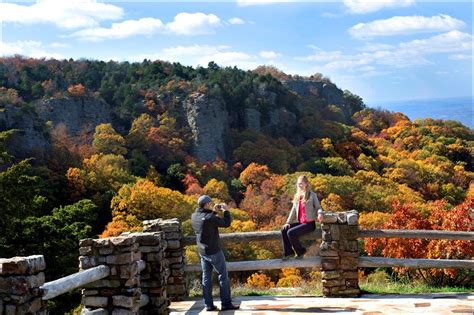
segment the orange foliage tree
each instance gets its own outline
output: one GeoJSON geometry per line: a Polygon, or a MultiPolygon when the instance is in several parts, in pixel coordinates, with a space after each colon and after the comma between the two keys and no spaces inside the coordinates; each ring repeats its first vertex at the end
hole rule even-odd
{"type": "MultiPolygon", "coordinates": [[[[473,219],[468,213],[474,206],[474,198],[467,198],[465,202],[450,210],[446,201],[438,201],[428,205],[429,211],[427,218],[412,205],[397,203],[393,206],[395,210],[388,218],[370,218],[365,217],[363,221],[376,221],[375,227],[386,229],[416,229],[429,230],[433,229],[459,231],[474,231],[473,219]],[[385,219],[385,223],[380,226],[381,219],[385,219]]],[[[441,240],[403,239],[393,238],[389,239],[366,239],[365,244],[365,251],[370,255],[397,258],[424,258],[471,259],[474,255],[474,244],[468,241],[456,240],[441,240]]],[[[472,273],[462,269],[433,269],[425,271],[417,269],[417,274],[428,283],[440,285],[472,285],[472,273]]],[[[404,268],[396,268],[395,271],[404,274],[412,273],[404,268]]],[[[370,227],[371,222],[363,224],[370,227]]]]}
{"type": "Polygon", "coordinates": [[[85,96],[86,92],[86,89],[82,84],[78,83],[79,84],[74,84],[69,86],[67,90],[71,96],[76,97],[81,97],[85,96]]]}
{"type": "MultiPolygon", "coordinates": [[[[470,216],[470,212],[474,207],[474,197],[468,197],[463,203],[451,209],[448,209],[445,202],[438,203],[438,207],[431,212],[429,219],[433,226],[433,229],[453,231],[466,231],[470,232],[474,231],[474,219],[470,216]]],[[[427,249],[427,258],[440,259],[438,258],[449,259],[471,259],[474,255],[474,242],[463,240],[431,240],[427,249]]],[[[432,269],[422,274],[431,282],[440,285],[472,285],[474,281],[472,276],[472,272],[462,269],[455,269],[450,268],[446,269],[432,269]]]]}

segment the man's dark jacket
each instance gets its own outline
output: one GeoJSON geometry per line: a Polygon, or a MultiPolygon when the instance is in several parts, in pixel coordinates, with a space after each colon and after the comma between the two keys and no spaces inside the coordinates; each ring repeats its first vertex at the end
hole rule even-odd
{"type": "Polygon", "coordinates": [[[211,255],[218,253],[221,249],[218,228],[221,227],[229,227],[231,223],[232,219],[229,211],[224,211],[223,219],[210,210],[199,208],[192,214],[192,224],[196,237],[196,242],[198,246],[198,250],[199,254],[211,255]]]}

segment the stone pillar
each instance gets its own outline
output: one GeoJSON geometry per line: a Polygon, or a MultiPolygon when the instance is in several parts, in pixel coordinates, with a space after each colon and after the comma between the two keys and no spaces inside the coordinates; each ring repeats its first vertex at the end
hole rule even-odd
{"type": "Polygon", "coordinates": [[[168,274],[168,261],[164,259],[166,246],[165,236],[165,232],[154,232],[152,233],[137,233],[129,234],[135,237],[139,245],[139,250],[142,254],[142,260],[145,261],[145,268],[140,274],[140,283],[142,294],[149,296],[149,303],[140,309],[140,314],[168,314],[168,307],[170,303],[168,298],[166,289],[168,274]]]}
{"type": "Polygon", "coordinates": [[[115,238],[93,239],[85,239],[80,241],[80,249],[79,266],[81,271],[87,269],[100,265],[106,265],[111,268],[109,277],[93,282],[86,286],[82,293],[82,303],[84,306],[83,314],[137,314],[139,310],[139,301],[141,297],[139,270],[141,255],[138,244],[135,236],[120,236],[115,238]]]}
{"type": "Polygon", "coordinates": [[[356,210],[345,212],[325,212],[321,227],[322,229],[322,241],[320,247],[323,292],[323,296],[328,297],[354,297],[360,294],[358,283],[358,258],[359,254],[357,238],[358,238],[358,214],[356,210]]]}
{"type": "Polygon", "coordinates": [[[168,265],[169,276],[167,280],[167,285],[166,290],[169,298],[173,301],[177,301],[184,300],[188,295],[188,291],[186,285],[184,269],[185,262],[184,257],[184,249],[182,243],[182,237],[183,237],[181,225],[178,219],[174,218],[175,219],[163,220],[161,219],[145,221],[143,222],[144,228],[144,232],[157,232],[161,231],[164,232],[167,245],[165,251],[165,255],[168,265]]]}
{"type": "Polygon", "coordinates": [[[40,288],[45,282],[45,276],[43,271],[45,270],[45,261],[43,255],[36,255],[25,257],[15,257],[6,259],[0,258],[0,315],[33,314],[47,314],[45,307],[46,303],[42,301],[42,291],[40,288]]]}

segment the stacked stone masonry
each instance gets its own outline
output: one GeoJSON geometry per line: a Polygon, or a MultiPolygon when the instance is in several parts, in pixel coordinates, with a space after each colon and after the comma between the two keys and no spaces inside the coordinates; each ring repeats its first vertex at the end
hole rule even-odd
{"type": "Polygon", "coordinates": [[[358,214],[356,210],[345,212],[325,212],[321,227],[322,229],[322,241],[320,247],[322,277],[323,293],[324,297],[354,297],[359,295],[360,291],[358,283],[358,258],[359,254],[357,238],[358,238],[358,214]]]}
{"type": "Polygon", "coordinates": [[[0,259],[0,315],[33,314],[46,314],[45,305],[41,298],[43,293],[40,287],[45,283],[45,261],[43,255],[37,255],[25,257],[16,257],[5,259],[0,259]]]}
{"type": "Polygon", "coordinates": [[[185,299],[188,295],[184,270],[185,262],[184,250],[182,241],[183,233],[181,224],[178,219],[172,219],[168,220],[156,219],[156,220],[143,221],[144,228],[144,232],[154,233],[155,232],[163,232],[167,244],[164,255],[169,267],[169,276],[167,279],[166,291],[171,301],[180,301],[185,299]]]}
{"type": "Polygon", "coordinates": [[[139,309],[139,302],[141,297],[139,264],[141,259],[141,254],[136,236],[122,236],[118,237],[99,239],[85,239],[80,241],[80,249],[79,266],[80,270],[85,270],[100,265],[107,265],[110,269],[110,273],[108,277],[88,284],[82,291],[82,304],[84,305],[83,314],[137,314],[139,309]]]}

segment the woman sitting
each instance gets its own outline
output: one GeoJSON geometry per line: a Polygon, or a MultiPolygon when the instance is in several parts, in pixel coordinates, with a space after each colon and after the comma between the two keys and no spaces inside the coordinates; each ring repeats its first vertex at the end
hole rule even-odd
{"type": "Polygon", "coordinates": [[[306,252],[306,249],[300,244],[299,237],[315,230],[315,220],[321,221],[323,212],[318,199],[316,193],[311,190],[307,177],[303,175],[298,177],[296,185],[297,190],[293,199],[293,204],[288,218],[286,224],[282,226],[283,252],[283,259],[287,259],[294,256],[297,258],[302,258],[306,252]]]}

